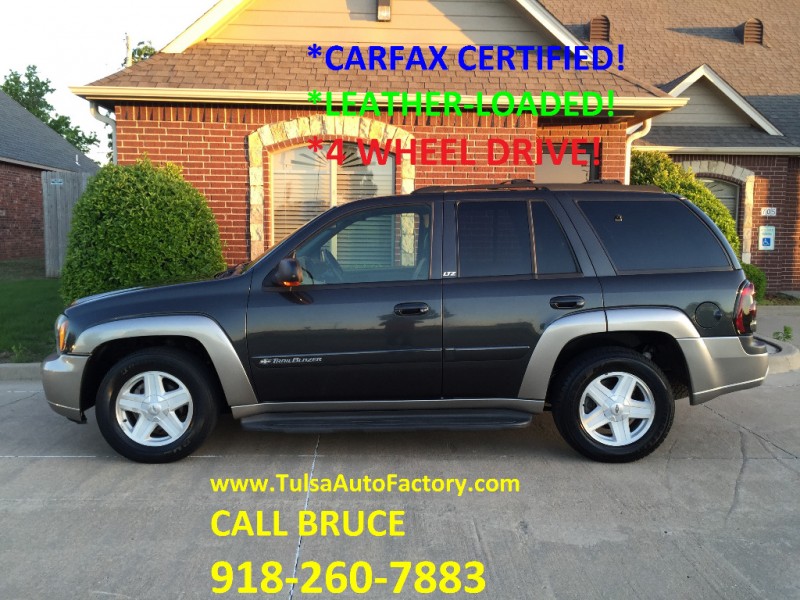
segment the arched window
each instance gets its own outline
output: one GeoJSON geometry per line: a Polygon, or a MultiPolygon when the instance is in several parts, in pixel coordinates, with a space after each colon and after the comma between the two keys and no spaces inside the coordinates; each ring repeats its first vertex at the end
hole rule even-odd
{"type": "Polygon", "coordinates": [[[270,188],[272,203],[272,242],[278,242],[307,222],[333,206],[362,198],[395,194],[395,155],[390,155],[383,166],[378,163],[374,155],[371,164],[363,165],[357,144],[344,143],[344,160],[340,166],[335,160],[326,159],[328,144],[320,152],[314,152],[305,146],[294,148],[270,156],[271,169],[270,188]]]}
{"type": "Polygon", "coordinates": [[[739,185],[727,181],[711,178],[698,178],[725,206],[738,224],[738,211],[740,187],[739,185]]]}

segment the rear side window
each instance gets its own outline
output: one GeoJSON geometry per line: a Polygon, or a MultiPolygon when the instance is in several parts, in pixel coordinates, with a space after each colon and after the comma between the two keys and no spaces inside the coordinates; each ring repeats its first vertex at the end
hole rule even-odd
{"type": "Polygon", "coordinates": [[[515,201],[497,202],[461,202],[458,207],[458,240],[459,276],[464,277],[497,276],[531,274],[532,270],[532,255],[527,203],[523,201],[515,201]]]}
{"type": "Polygon", "coordinates": [[[606,249],[617,271],[633,271],[696,270],[730,268],[728,256],[715,235],[697,215],[680,201],[647,200],[613,201],[579,201],[579,206],[590,222],[606,249]]]}
{"type": "Polygon", "coordinates": [[[532,207],[536,269],[537,274],[541,275],[562,274],[571,274],[577,272],[576,264],[571,248],[561,227],[549,207],[543,202],[533,202],[532,207]]]}

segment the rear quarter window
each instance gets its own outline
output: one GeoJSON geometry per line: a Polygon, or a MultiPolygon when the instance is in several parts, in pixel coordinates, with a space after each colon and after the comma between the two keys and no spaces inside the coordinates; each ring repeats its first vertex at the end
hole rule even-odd
{"type": "Polygon", "coordinates": [[[693,211],[680,200],[603,200],[581,201],[578,204],[599,237],[615,267],[618,272],[632,272],[730,269],[731,265],[726,252],[714,233],[693,211]]]}

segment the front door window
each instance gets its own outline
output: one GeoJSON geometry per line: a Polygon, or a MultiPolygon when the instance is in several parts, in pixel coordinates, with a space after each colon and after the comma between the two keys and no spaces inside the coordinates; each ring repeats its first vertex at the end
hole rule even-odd
{"type": "Polygon", "coordinates": [[[304,270],[304,283],[311,285],[421,280],[429,278],[431,245],[431,211],[429,205],[421,205],[370,209],[352,214],[337,221],[304,243],[294,254],[304,270]]]}

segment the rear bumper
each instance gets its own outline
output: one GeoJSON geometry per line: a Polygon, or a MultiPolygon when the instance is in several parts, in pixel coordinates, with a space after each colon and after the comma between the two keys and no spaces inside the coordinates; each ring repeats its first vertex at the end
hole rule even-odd
{"type": "Polygon", "coordinates": [[[43,361],[41,369],[44,392],[49,405],[56,412],[78,423],[86,423],[86,418],[80,406],[80,399],[81,383],[84,369],[89,358],[88,356],[51,354],[43,361]]]}
{"type": "Polygon", "coordinates": [[[768,357],[766,345],[751,336],[708,338],[683,338],[677,340],[684,354],[690,375],[692,392],[690,396],[690,404],[700,404],[727,393],[756,387],[762,384],[768,372],[768,357]]]}

